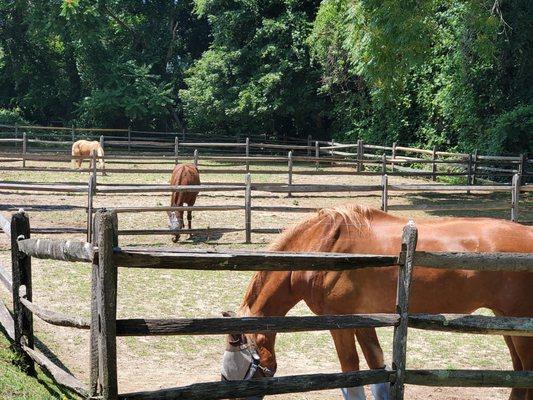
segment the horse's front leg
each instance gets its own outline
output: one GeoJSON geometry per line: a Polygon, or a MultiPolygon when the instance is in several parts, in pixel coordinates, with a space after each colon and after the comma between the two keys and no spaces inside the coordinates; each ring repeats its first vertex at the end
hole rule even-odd
{"type": "Polygon", "coordinates": [[[190,230],[193,228],[191,227],[192,221],[192,211],[188,210],[190,211],[187,211],[188,228],[190,230]]]}
{"type": "MultiPolygon", "coordinates": [[[[382,350],[374,328],[362,328],[355,330],[355,334],[360,345],[368,365],[370,369],[385,369],[384,359],[382,350]]],[[[386,382],[386,383],[371,384],[371,390],[375,400],[389,400],[390,383],[386,382]]]]}
{"type": "MultiPolygon", "coordinates": [[[[342,372],[359,371],[359,358],[355,343],[354,330],[350,329],[344,329],[342,330],[332,330],[331,334],[333,338],[335,346],[340,363],[342,372]]],[[[341,390],[345,400],[366,400],[363,386],[358,387],[342,388],[341,390]]]]}

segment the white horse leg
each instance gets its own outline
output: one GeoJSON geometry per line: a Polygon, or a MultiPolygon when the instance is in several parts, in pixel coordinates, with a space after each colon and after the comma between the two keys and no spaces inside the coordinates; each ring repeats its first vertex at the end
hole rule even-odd
{"type": "Polygon", "coordinates": [[[343,388],[341,389],[343,396],[344,400],[366,400],[366,398],[363,387],[359,386],[360,387],[343,388]]]}
{"type": "Polygon", "coordinates": [[[387,382],[385,383],[381,383],[373,384],[371,385],[371,389],[374,399],[375,400],[389,400],[390,385],[391,384],[387,382]]]}

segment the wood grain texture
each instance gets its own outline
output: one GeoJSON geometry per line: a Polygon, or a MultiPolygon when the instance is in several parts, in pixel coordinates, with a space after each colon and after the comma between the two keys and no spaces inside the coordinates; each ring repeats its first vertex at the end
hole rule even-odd
{"type": "Polygon", "coordinates": [[[20,251],[32,257],[65,261],[78,261],[91,262],[93,255],[93,244],[86,242],[73,240],[49,239],[27,239],[18,241],[18,246],[20,251]]]}
{"type": "Polygon", "coordinates": [[[499,252],[490,253],[444,252],[440,253],[436,252],[430,252],[416,251],[414,257],[414,265],[442,269],[459,269],[483,271],[518,271],[533,272],[533,253],[521,253],[499,252]]]}
{"type": "Polygon", "coordinates": [[[485,334],[515,336],[533,336],[533,318],[525,317],[499,317],[463,314],[410,314],[408,317],[408,325],[413,328],[436,331],[442,331],[466,333],[485,334]]]}
{"type": "Polygon", "coordinates": [[[179,400],[183,399],[194,400],[217,399],[269,395],[332,389],[359,386],[390,381],[392,372],[383,370],[372,370],[343,373],[315,374],[304,375],[241,381],[231,381],[200,383],[178,388],[164,389],[156,391],[120,394],[119,399],[124,400],[142,400],[146,399],[159,400],[179,400]]]}
{"type": "Polygon", "coordinates": [[[397,256],[366,255],[362,254],[358,255],[339,253],[294,253],[272,252],[241,252],[235,251],[222,253],[214,252],[199,253],[138,251],[134,249],[121,250],[115,248],[114,260],[117,266],[134,267],[211,270],[228,270],[249,271],[268,270],[283,271],[306,270],[347,270],[372,267],[385,267],[397,264],[397,256]]]}
{"type": "Polygon", "coordinates": [[[194,335],[269,332],[296,332],[354,328],[395,326],[399,321],[399,317],[395,314],[356,314],[352,315],[337,315],[274,317],[215,318],[195,319],[125,319],[117,320],[117,336],[140,336],[163,335],[194,335]]]}
{"type": "Polygon", "coordinates": [[[434,386],[445,387],[443,386],[456,387],[502,387],[533,388],[533,371],[504,371],[482,370],[408,370],[406,373],[405,382],[413,385],[434,386]]]}
{"type": "Polygon", "coordinates": [[[391,384],[391,388],[390,392],[392,400],[403,400],[404,396],[404,386],[406,362],[408,322],[408,315],[410,291],[414,256],[417,242],[418,232],[413,220],[409,220],[403,231],[402,240],[402,253],[405,255],[400,265],[398,279],[396,309],[400,317],[400,322],[394,329],[393,344],[392,368],[396,372],[395,381],[391,384]]]}

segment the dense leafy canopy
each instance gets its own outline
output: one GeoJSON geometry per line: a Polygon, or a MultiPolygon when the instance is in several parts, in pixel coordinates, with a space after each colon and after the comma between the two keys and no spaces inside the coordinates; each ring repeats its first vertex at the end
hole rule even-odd
{"type": "Polygon", "coordinates": [[[170,129],[189,129],[207,133],[221,131],[234,134],[269,133],[353,140],[359,138],[376,143],[400,143],[495,152],[531,152],[533,120],[533,3],[529,0],[305,0],[57,0],[34,2],[27,0],[0,0],[0,110],[0,122],[21,121],[48,123],[170,129]]]}

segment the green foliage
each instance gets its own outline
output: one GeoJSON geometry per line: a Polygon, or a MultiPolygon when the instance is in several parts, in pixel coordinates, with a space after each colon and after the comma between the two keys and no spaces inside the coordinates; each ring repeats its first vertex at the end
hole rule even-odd
{"type": "Polygon", "coordinates": [[[21,125],[28,124],[28,120],[27,122],[21,115],[20,109],[4,109],[0,108],[0,124],[11,125],[17,125],[15,124],[21,125]]]}
{"type": "Polygon", "coordinates": [[[258,1],[246,0],[228,1],[197,1],[197,10],[208,18],[213,34],[213,43],[189,71],[185,80],[188,87],[180,92],[188,120],[193,129],[208,131],[221,130],[239,133],[261,133],[265,131],[294,136],[300,132],[315,133],[320,130],[317,121],[325,103],[317,95],[319,71],[310,64],[308,47],[306,40],[311,28],[311,20],[316,8],[314,2],[280,1],[258,1]]]}
{"type": "Polygon", "coordinates": [[[488,152],[495,154],[501,154],[506,151],[516,154],[523,153],[533,154],[533,104],[522,106],[518,106],[512,110],[501,115],[496,118],[493,125],[488,131],[488,137],[482,141],[482,145],[486,148],[488,152]]]}

